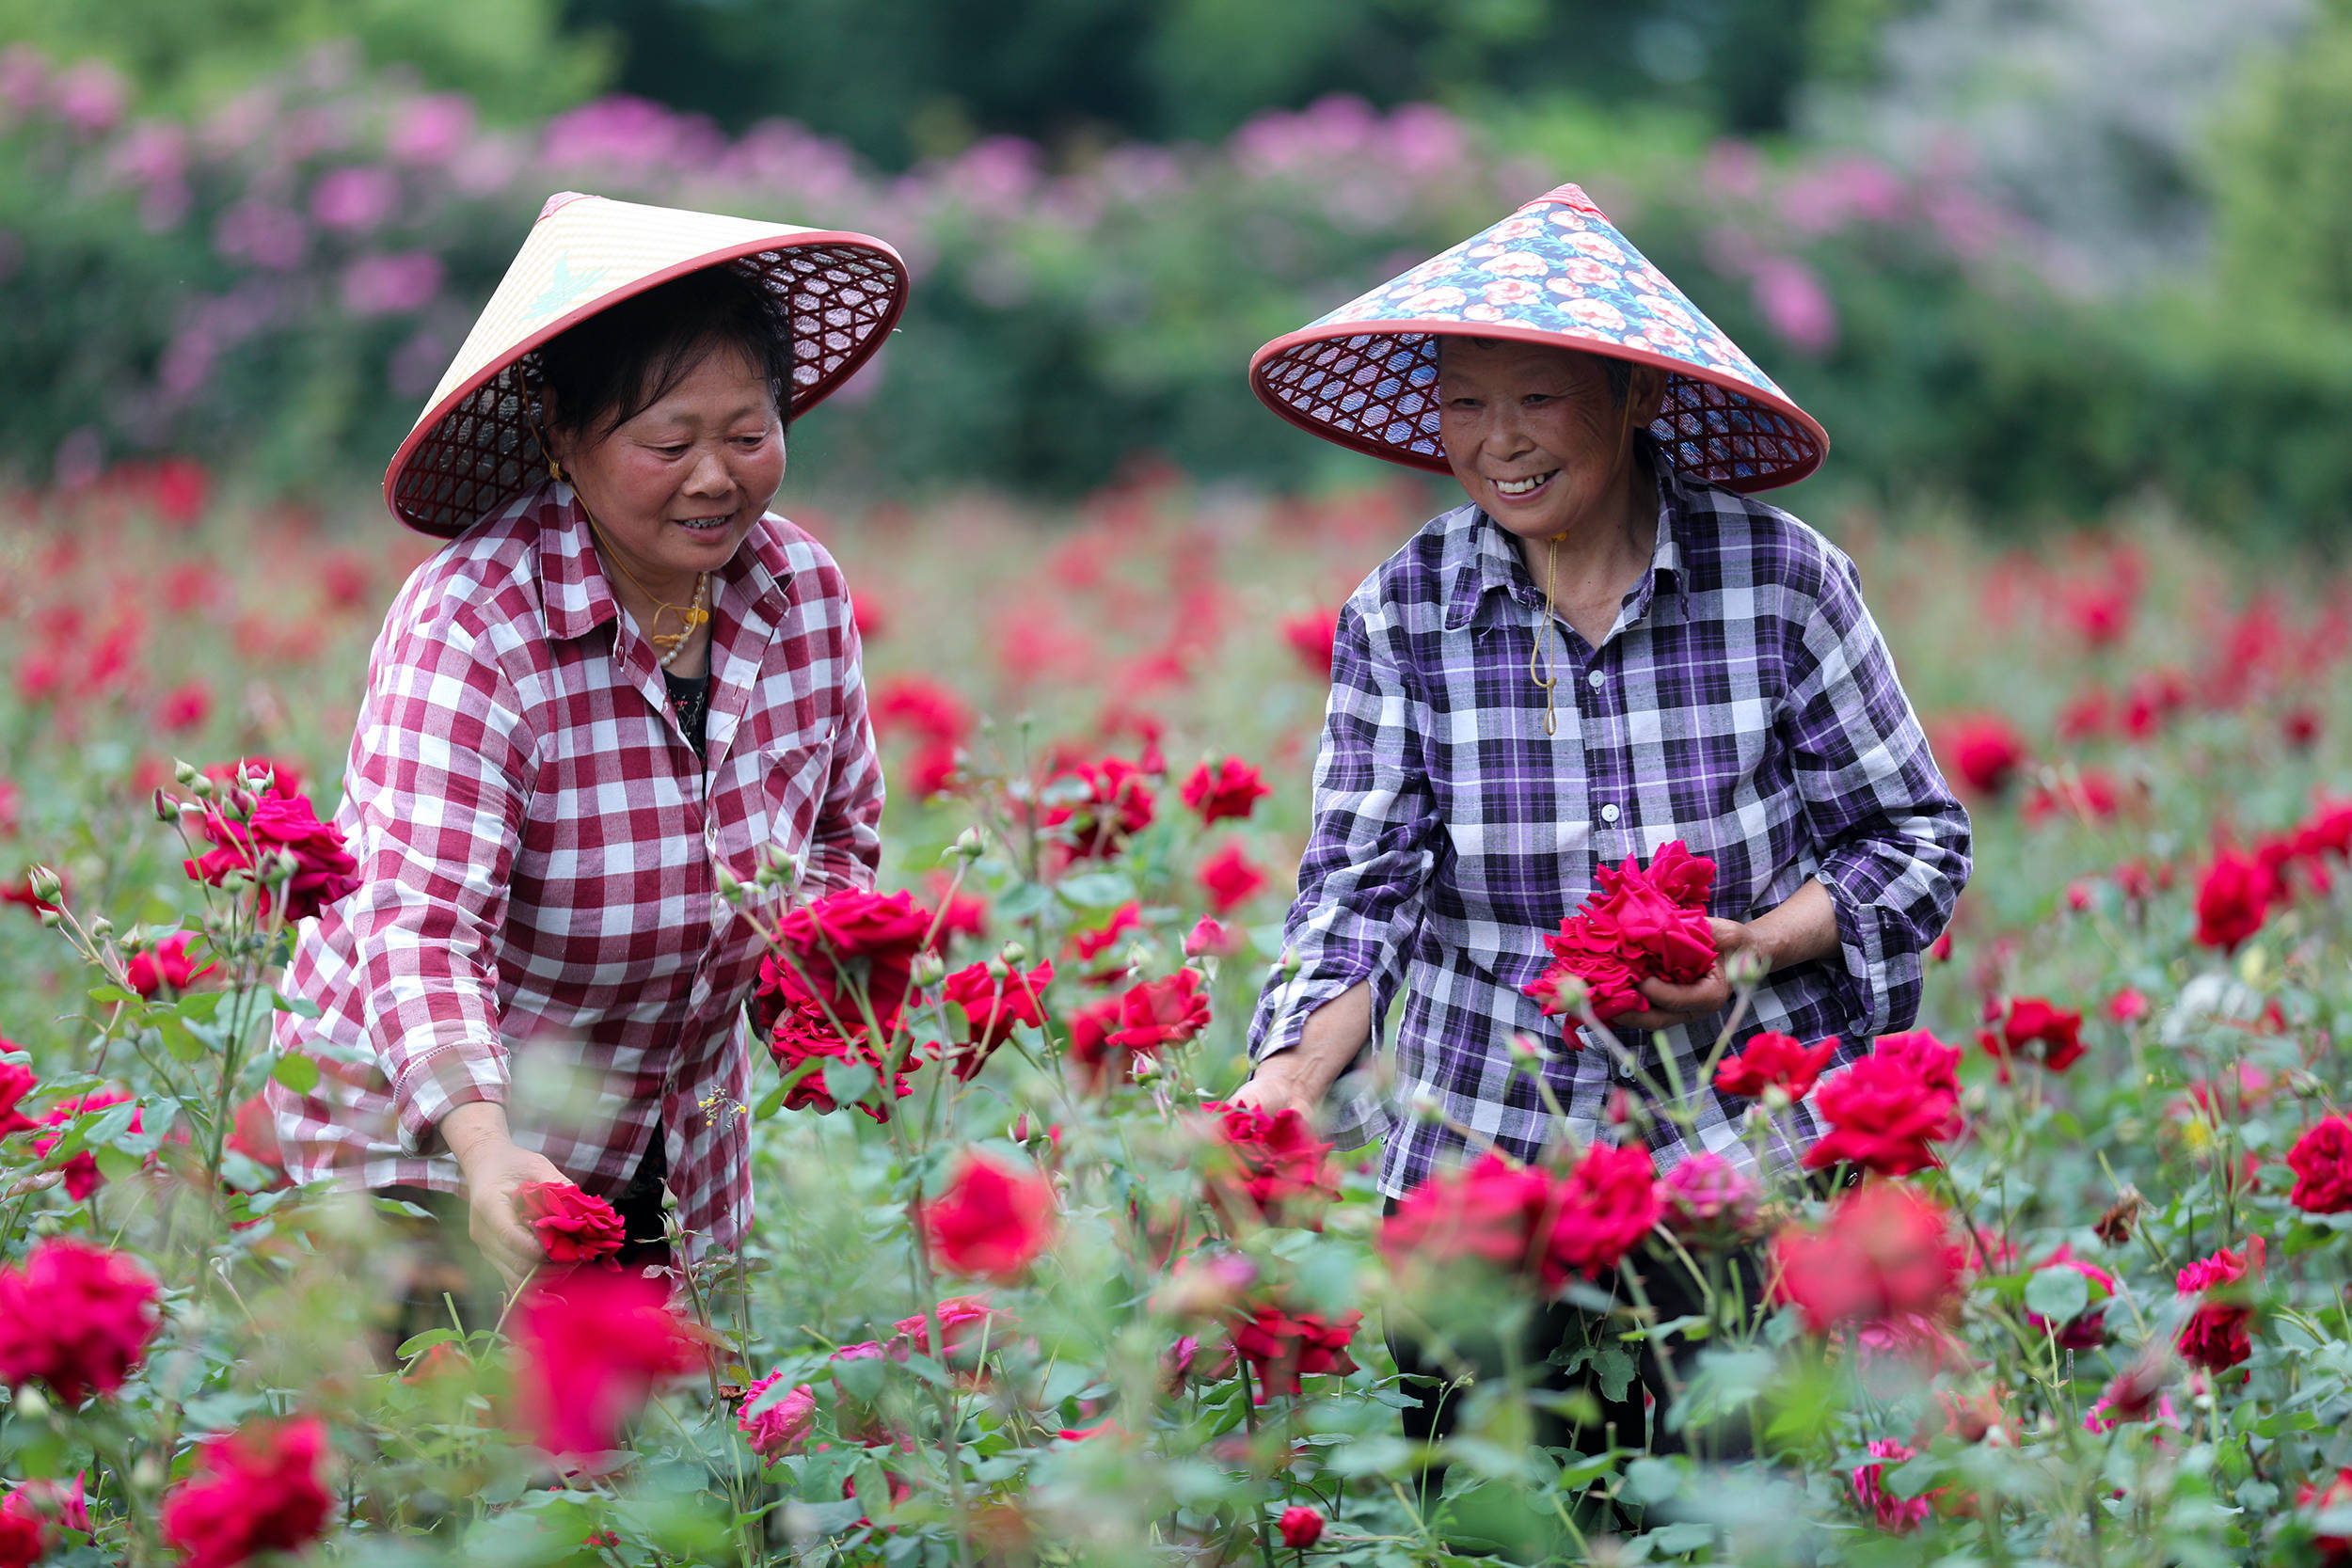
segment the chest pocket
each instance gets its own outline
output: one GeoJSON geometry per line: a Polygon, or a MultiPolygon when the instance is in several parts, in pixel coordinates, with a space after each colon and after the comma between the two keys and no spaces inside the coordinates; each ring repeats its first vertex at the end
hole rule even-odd
{"type": "Polygon", "coordinates": [[[758,753],[757,802],[765,819],[758,825],[757,839],[797,854],[812,831],[829,775],[836,729],[805,732],[790,741],[764,748],[758,753]]]}

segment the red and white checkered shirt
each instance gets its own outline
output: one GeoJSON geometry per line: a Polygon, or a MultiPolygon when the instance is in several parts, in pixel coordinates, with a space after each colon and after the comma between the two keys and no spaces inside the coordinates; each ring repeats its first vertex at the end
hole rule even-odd
{"type": "Polygon", "coordinates": [[[671,707],[655,654],[617,603],[568,485],[546,484],[469,529],[410,577],[375,643],[336,819],[359,863],[360,887],[300,930],[284,988],[323,1009],[316,1021],[279,1013],[278,1045],[317,1057],[323,1077],[310,1095],[267,1089],[293,1178],[459,1190],[459,1173],[435,1129],[453,1107],[480,1100],[507,1104],[517,1143],[539,1150],[588,1191],[617,1197],[638,1167],[657,1123],[667,1130],[668,1181],[696,1248],[731,1245],[750,1220],[747,1033],[740,1006],[755,978],[760,946],[749,921],[716,895],[719,867],[749,883],[768,845],[804,863],[798,896],[872,884],[884,788],[869,726],[850,597],[836,563],[806,532],[771,514],[714,579],[707,758],[693,753],[671,707]]]}

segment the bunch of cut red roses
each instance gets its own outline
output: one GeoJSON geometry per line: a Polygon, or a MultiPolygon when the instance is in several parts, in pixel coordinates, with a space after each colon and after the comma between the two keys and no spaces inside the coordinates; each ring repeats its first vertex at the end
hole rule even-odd
{"type": "Polygon", "coordinates": [[[1544,942],[1554,961],[1523,991],[1537,1000],[1546,1015],[1568,1014],[1563,1036],[1574,1047],[1577,1008],[1562,997],[1562,982],[1572,978],[1584,983],[1594,1014],[1603,1022],[1650,1006],[1640,987],[1650,979],[1686,986],[1701,981],[1714,967],[1717,949],[1708,908],[1716,868],[1712,860],[1692,854],[1679,839],[1661,846],[1646,869],[1630,856],[1618,868],[1598,868],[1599,888],[1544,942]]]}

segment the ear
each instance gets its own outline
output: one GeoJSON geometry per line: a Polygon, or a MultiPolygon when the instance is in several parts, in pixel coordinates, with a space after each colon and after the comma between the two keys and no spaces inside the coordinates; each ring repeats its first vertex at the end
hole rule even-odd
{"type": "Polygon", "coordinates": [[[568,478],[571,467],[571,459],[577,444],[571,432],[561,426],[557,420],[558,405],[554,389],[542,381],[537,389],[538,406],[534,413],[535,432],[546,454],[568,478]]]}

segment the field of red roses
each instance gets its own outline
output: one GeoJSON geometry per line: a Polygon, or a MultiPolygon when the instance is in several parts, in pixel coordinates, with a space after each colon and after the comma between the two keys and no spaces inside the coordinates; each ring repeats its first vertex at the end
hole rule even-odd
{"type": "MultiPolygon", "coordinates": [[[[855,587],[893,799],[882,893],[795,906],[789,866],[743,867],[730,889],[771,930],[754,1103],[707,1108],[754,1122],[759,1225],[750,1243],[661,1281],[596,1267],[613,1237],[601,1206],[560,1188],[530,1204],[550,1259],[496,1327],[467,1334],[424,1311],[416,1213],[286,1182],[253,1098],[267,1076],[307,1086],[320,1067],[269,1044],[287,926],[348,881],[327,816],[380,610],[424,547],[358,501],[337,517],[217,494],[202,467],[170,462],[0,505],[0,1563],[253,1561],[278,1550],[358,1562],[1432,1563],[1469,1555],[1512,1561],[2237,1563],[2352,1561],[2351,1125],[2337,1039],[2352,1027],[2351,578],[2235,557],[2150,516],[2011,554],[1924,521],[1831,516],[1978,827],[1978,872],[1932,968],[1922,1028],[1825,1077],[1815,1043],[1767,1037],[1711,1064],[1762,1148],[1799,1099],[1830,1127],[1812,1182],[1691,1161],[1661,1180],[1628,1144],[1674,1104],[1631,1097],[1538,1167],[1485,1156],[1383,1218],[1364,1160],[1295,1120],[1225,1110],[1301,844],[1334,605],[1432,506],[1412,485],[1272,502],[1150,470],[1051,517],[984,499],[796,515],[836,547],[855,587]],[[1462,1380],[1459,1428],[1433,1453],[1405,1443],[1385,1329],[1407,1329],[1456,1369],[1560,1295],[1616,1308],[1576,1355],[1612,1388],[1653,1333],[1684,1337],[1676,1434],[1737,1433],[1751,1460],[1538,1447],[1536,1368],[1462,1380]],[[1680,1270],[1705,1309],[1661,1323],[1646,1289],[1680,1270]],[[1760,1292],[1728,1260],[1748,1246],[1767,1259],[1760,1292]]],[[[1597,1019],[1613,962],[1673,960],[1596,910],[1560,948],[1586,955],[1553,1004],[1597,1019]]],[[[1629,895],[1695,904],[1704,872],[1664,856],[1629,895]]],[[[1557,1036],[1515,1047],[1526,1071],[1565,1046],[1557,1036]]]]}

